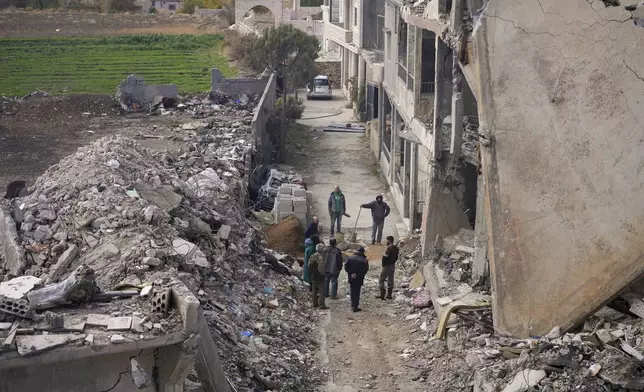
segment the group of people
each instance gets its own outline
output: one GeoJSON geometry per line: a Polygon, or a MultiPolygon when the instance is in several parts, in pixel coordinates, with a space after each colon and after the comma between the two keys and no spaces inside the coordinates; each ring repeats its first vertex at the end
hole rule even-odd
{"type": "MultiPolygon", "coordinates": [[[[353,255],[345,259],[342,252],[337,246],[337,240],[333,237],[335,233],[341,231],[342,216],[346,216],[346,199],[337,185],[329,198],[329,213],[331,217],[331,223],[329,245],[325,246],[320,239],[319,219],[315,216],[305,231],[305,252],[303,274],[303,280],[310,284],[313,308],[328,309],[326,305],[326,298],[330,297],[334,299],[338,299],[338,279],[342,270],[346,271],[350,289],[351,307],[353,312],[361,312],[360,303],[361,290],[366,275],[369,270],[369,264],[363,246],[356,249],[353,255]]],[[[379,279],[379,293],[376,297],[383,300],[392,298],[394,284],[395,264],[398,259],[399,249],[395,244],[393,235],[386,237],[387,248],[382,256],[382,269],[379,279]]],[[[391,211],[389,207],[379,194],[375,201],[360,206],[371,210],[373,219],[372,238],[372,244],[381,243],[384,221],[391,211]]]]}

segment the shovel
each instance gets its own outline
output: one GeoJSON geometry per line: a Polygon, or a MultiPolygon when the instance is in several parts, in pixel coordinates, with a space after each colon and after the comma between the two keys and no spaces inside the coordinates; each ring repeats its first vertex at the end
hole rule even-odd
{"type": "Polygon", "coordinates": [[[362,208],[363,207],[360,207],[356,220],[353,231],[350,236],[349,238],[349,242],[355,243],[357,240],[357,235],[356,231],[357,225],[362,208]]]}

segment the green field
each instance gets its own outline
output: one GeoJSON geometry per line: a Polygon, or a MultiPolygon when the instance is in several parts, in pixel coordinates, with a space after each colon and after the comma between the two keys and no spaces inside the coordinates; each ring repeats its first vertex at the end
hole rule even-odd
{"type": "Polygon", "coordinates": [[[117,85],[130,74],[135,73],[144,77],[146,83],[155,84],[173,83],[178,85],[180,92],[198,92],[210,90],[210,68],[219,68],[225,76],[234,76],[235,70],[230,67],[227,59],[222,53],[223,35],[137,35],[132,36],[68,38],[0,39],[0,95],[10,96],[23,95],[38,89],[54,94],[114,94],[117,85]]]}

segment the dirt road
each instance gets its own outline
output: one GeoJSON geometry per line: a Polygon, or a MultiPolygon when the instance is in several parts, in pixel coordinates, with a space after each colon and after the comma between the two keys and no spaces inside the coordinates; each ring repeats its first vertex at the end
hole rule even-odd
{"type": "MultiPolygon", "coordinates": [[[[322,392],[350,392],[368,390],[387,392],[398,391],[425,391],[427,386],[411,380],[400,353],[412,343],[408,326],[401,321],[399,310],[404,306],[395,300],[383,302],[375,298],[381,258],[385,246],[369,246],[367,251],[370,262],[370,270],[362,291],[361,312],[355,314],[350,310],[346,273],[340,275],[340,300],[328,300],[330,310],[321,312],[319,361],[329,372],[328,383],[323,387],[322,392]]],[[[381,192],[393,208],[385,226],[384,235],[400,236],[396,225],[400,219],[376,169],[375,160],[369,149],[363,136],[359,134],[326,133],[316,130],[330,123],[341,123],[351,120],[351,109],[345,109],[346,101],[338,97],[331,101],[306,101],[306,109],[302,123],[311,128],[300,143],[310,146],[305,152],[294,158],[293,167],[306,177],[314,196],[314,209],[319,215],[324,232],[328,233],[329,220],[326,214],[328,197],[336,183],[342,188],[348,203],[347,212],[353,217],[344,221],[344,233],[351,233],[360,205],[373,199],[381,192]]],[[[370,244],[370,213],[363,211],[358,222],[358,238],[370,244]]]]}

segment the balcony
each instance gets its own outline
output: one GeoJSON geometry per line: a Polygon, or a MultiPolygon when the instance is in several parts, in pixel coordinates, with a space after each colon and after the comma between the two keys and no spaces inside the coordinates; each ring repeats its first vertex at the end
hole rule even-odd
{"type": "Polygon", "coordinates": [[[326,19],[324,23],[325,25],[325,38],[332,40],[341,45],[346,45],[352,43],[353,39],[353,32],[350,30],[345,30],[341,23],[334,23],[326,19]]]}

